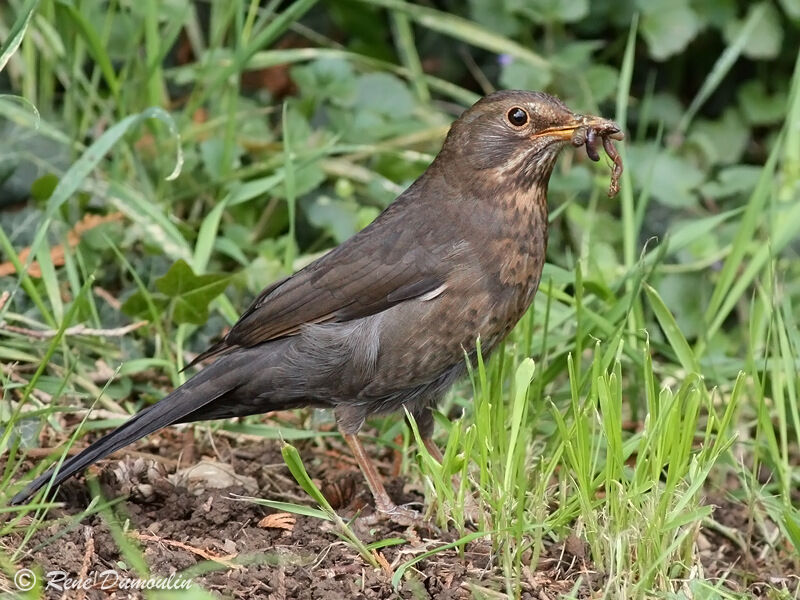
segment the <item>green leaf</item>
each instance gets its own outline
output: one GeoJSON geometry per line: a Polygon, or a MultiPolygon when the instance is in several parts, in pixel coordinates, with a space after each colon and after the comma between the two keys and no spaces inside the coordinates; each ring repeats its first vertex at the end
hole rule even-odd
{"type": "Polygon", "coordinates": [[[411,115],[415,106],[414,97],[406,85],[396,76],[386,73],[370,73],[357,78],[355,89],[355,104],[357,109],[367,109],[381,115],[393,118],[403,118],[411,115]]]}
{"type": "Polygon", "coordinates": [[[516,371],[514,381],[514,399],[512,407],[512,422],[508,448],[506,455],[506,464],[504,478],[504,487],[506,491],[511,491],[511,483],[514,472],[512,468],[515,458],[515,450],[518,443],[529,388],[535,372],[535,362],[530,358],[525,358],[520,364],[516,371]]]}
{"type": "Polygon", "coordinates": [[[296,448],[290,444],[284,443],[281,448],[281,452],[284,460],[291,473],[300,486],[306,491],[330,518],[334,518],[335,512],[327,500],[322,492],[312,480],[308,474],[304,466],[301,458],[296,448]]]}
{"type": "Polygon", "coordinates": [[[702,22],[699,15],[692,10],[685,2],[660,1],[658,2],[639,2],[643,12],[641,28],[642,34],[647,42],[650,54],[655,60],[663,60],[684,50],[702,28],[702,22]]]}
{"type": "Polygon", "coordinates": [[[692,192],[705,178],[704,173],[691,162],[680,155],[669,153],[652,144],[641,146],[631,144],[628,155],[631,163],[630,171],[636,179],[640,187],[647,186],[651,193],[660,203],[673,207],[686,207],[696,204],[696,197],[692,192]]]}
{"type": "Polygon", "coordinates": [[[732,196],[736,194],[749,193],[754,189],[759,177],[761,171],[761,167],[750,165],[736,165],[721,170],[714,181],[707,182],[700,187],[700,191],[704,196],[717,199],[732,196]]]}
{"type": "Polygon", "coordinates": [[[793,507],[786,507],[783,512],[783,523],[789,539],[799,553],[800,551],[800,512],[793,507]]]}
{"type": "Polygon", "coordinates": [[[796,20],[800,20],[800,0],[778,0],[784,10],[790,18],[796,20]]]}
{"type": "Polygon", "coordinates": [[[223,174],[239,166],[239,155],[242,149],[237,145],[234,146],[234,151],[226,156],[226,141],[222,138],[211,138],[203,141],[199,144],[200,154],[205,171],[213,181],[219,181],[223,176],[223,174]],[[225,160],[230,161],[229,165],[224,164],[225,160]]]}
{"type": "Polygon", "coordinates": [[[664,127],[668,130],[677,128],[686,110],[683,104],[672,94],[661,92],[653,94],[646,117],[646,122],[650,124],[658,125],[663,123],[664,127]]]}
{"type": "MultiPolygon", "coordinates": [[[[150,317],[149,306],[145,295],[142,291],[138,291],[133,294],[122,304],[121,309],[124,314],[133,317],[150,317]]],[[[150,294],[150,300],[155,307],[159,312],[163,312],[169,304],[169,299],[162,294],[150,294]]]]}
{"type": "Polygon", "coordinates": [[[660,280],[657,287],[659,293],[666,306],[670,307],[675,316],[675,320],[680,330],[685,337],[691,339],[697,337],[703,325],[703,303],[711,294],[710,286],[705,276],[694,273],[665,274],[660,280]]]}
{"type": "Polygon", "coordinates": [[[499,80],[502,87],[512,89],[540,90],[546,88],[552,80],[552,74],[550,70],[536,66],[517,60],[513,60],[503,65],[499,80]]]}
{"type": "Polygon", "coordinates": [[[358,231],[359,227],[358,217],[359,205],[355,200],[341,200],[322,194],[303,204],[304,211],[310,223],[315,226],[326,230],[334,239],[337,243],[341,243],[358,231]]]}
{"type": "Polygon", "coordinates": [[[644,282],[643,287],[645,291],[652,309],[671,346],[683,368],[688,372],[701,373],[698,362],[687,341],[680,329],[674,317],[655,289],[644,282]]]}
{"type": "Polygon", "coordinates": [[[589,87],[592,92],[593,99],[597,104],[611,97],[617,89],[619,78],[619,74],[616,68],[606,65],[596,64],[587,68],[584,74],[589,87]]]}
{"type": "Polygon", "coordinates": [[[307,473],[297,449],[290,444],[284,443],[281,449],[282,456],[291,473],[300,486],[317,502],[329,519],[333,521],[341,536],[354,546],[364,560],[376,568],[379,566],[374,553],[365,545],[336,513],[322,493],[307,473]]]}
{"type": "MultiPolygon", "coordinates": [[[[292,143],[300,147],[306,143],[312,135],[312,128],[304,114],[294,102],[287,105],[285,119],[283,126],[288,131],[292,143]]],[[[286,137],[285,131],[282,136],[286,137]]],[[[282,177],[285,178],[285,172],[282,177]]]]}
{"type": "MultiPolygon", "coordinates": [[[[301,197],[318,188],[325,180],[326,176],[319,162],[316,162],[295,166],[294,171],[294,196],[301,197]]],[[[274,190],[273,193],[274,197],[286,199],[287,195],[286,181],[282,181],[274,190]]]]}
{"type": "Polygon", "coordinates": [[[498,10],[497,0],[468,0],[469,10],[469,15],[472,22],[481,23],[483,27],[497,34],[504,36],[509,39],[517,37],[525,22],[516,15],[507,10],[498,10]]]}
{"type": "Polygon", "coordinates": [[[711,70],[707,75],[691,102],[688,109],[682,118],[679,128],[681,132],[685,132],[689,124],[694,118],[701,106],[708,100],[712,93],[716,90],[748,44],[756,27],[763,17],[763,6],[762,9],[750,13],[742,26],[728,42],[728,47],[720,54],[711,70]]]}
{"type": "Polygon", "coordinates": [[[780,15],[772,3],[762,2],[750,5],[747,16],[743,20],[731,21],[724,31],[726,41],[730,42],[735,39],[751,15],[758,11],[764,12],[755,24],[747,43],[741,52],[750,59],[765,60],[776,58],[781,50],[783,38],[783,32],[780,15]]]}
{"type": "Polygon", "coordinates": [[[248,501],[271,508],[278,511],[291,513],[323,520],[332,521],[332,517],[325,511],[302,505],[253,497],[242,496],[242,499],[248,501]]]}
{"type": "Polygon", "coordinates": [[[322,100],[329,100],[338,105],[351,105],[354,99],[355,77],[352,66],[349,61],[339,58],[324,57],[313,61],[306,65],[298,65],[291,68],[292,79],[299,89],[301,97],[322,100]]]}
{"type": "Polygon", "coordinates": [[[186,261],[180,259],[160,278],[155,281],[156,288],[167,297],[171,298],[174,304],[173,315],[174,322],[178,324],[189,323],[200,325],[205,323],[208,318],[208,306],[212,300],[223,292],[229,281],[229,275],[215,274],[195,275],[191,268],[186,261]]]}
{"type": "Polygon", "coordinates": [[[730,108],[725,111],[720,119],[714,120],[698,120],[692,127],[689,137],[689,141],[699,146],[710,164],[730,164],[738,162],[743,154],[750,136],[750,131],[735,108],[730,108]]]}
{"type": "Polygon", "coordinates": [[[31,194],[33,198],[39,201],[44,201],[50,198],[58,184],[58,177],[55,175],[50,173],[42,176],[35,180],[31,186],[31,194]]]}
{"type": "Polygon", "coordinates": [[[398,538],[388,538],[376,541],[367,545],[367,548],[371,550],[375,550],[386,547],[390,547],[409,543],[407,539],[402,538],[398,538]]]}
{"type": "Polygon", "coordinates": [[[28,0],[25,4],[19,11],[16,19],[6,39],[0,46],[0,72],[2,72],[7,62],[17,49],[21,43],[31,19],[39,3],[39,0],[28,0]]]}
{"type": "Polygon", "coordinates": [[[580,40],[572,40],[557,49],[550,57],[551,62],[553,66],[560,71],[580,70],[581,73],[594,63],[593,55],[604,47],[603,44],[595,40],[588,41],[580,40]]]}
{"type": "Polygon", "coordinates": [[[786,116],[788,98],[785,90],[780,91],[773,94],[768,94],[763,81],[758,79],[754,79],[741,85],[738,91],[738,97],[739,105],[744,116],[751,125],[765,126],[780,123],[786,116]]]}
{"type": "Polygon", "coordinates": [[[735,0],[692,0],[692,9],[706,22],[710,25],[719,28],[723,27],[736,18],[737,8],[735,0]]]}
{"type": "MultiPolygon", "coordinates": [[[[156,118],[165,123],[177,138],[177,128],[171,116],[161,108],[152,107],[140,113],[129,115],[108,129],[84,151],[80,158],[74,162],[61,178],[47,202],[47,208],[30,246],[30,251],[25,263],[16,271],[24,273],[44,242],[49,230],[49,226],[60,207],[78,190],[83,182],[119,139],[134,126],[147,119],[156,118]]],[[[166,179],[174,179],[179,175],[183,160],[183,152],[178,144],[176,165],[173,171],[166,179]]],[[[143,210],[152,209],[149,205],[144,205],[143,210]]],[[[24,277],[18,280],[18,285],[22,285],[24,277]]],[[[115,193],[114,182],[109,188],[115,193]]]]}
{"type": "Polygon", "coordinates": [[[539,23],[568,23],[577,21],[585,17],[589,11],[589,0],[515,0],[509,4],[509,8],[513,11],[522,13],[539,23]]]}

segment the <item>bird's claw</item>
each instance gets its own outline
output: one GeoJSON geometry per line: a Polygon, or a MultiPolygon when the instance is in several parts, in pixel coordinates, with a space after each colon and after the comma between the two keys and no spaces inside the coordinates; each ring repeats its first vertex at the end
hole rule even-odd
{"type": "Polygon", "coordinates": [[[404,506],[400,506],[393,504],[377,507],[376,512],[363,518],[364,522],[369,525],[374,525],[385,519],[402,526],[407,527],[411,527],[432,528],[432,523],[424,518],[422,514],[417,511],[404,506]]]}
{"type": "Polygon", "coordinates": [[[380,512],[392,521],[398,524],[408,526],[420,525],[425,523],[425,520],[422,514],[415,510],[403,506],[394,505],[380,512]]]}

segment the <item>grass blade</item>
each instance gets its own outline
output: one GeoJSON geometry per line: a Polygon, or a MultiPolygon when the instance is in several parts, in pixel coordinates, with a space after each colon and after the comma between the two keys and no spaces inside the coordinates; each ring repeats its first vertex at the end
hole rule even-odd
{"type": "Polygon", "coordinates": [[[31,19],[39,3],[39,0],[27,0],[21,9],[10,31],[7,39],[0,47],[0,72],[2,72],[5,66],[20,45],[26,32],[31,19]]]}
{"type": "Polygon", "coordinates": [[[645,283],[643,286],[651,306],[659,323],[677,356],[680,363],[688,372],[702,373],[695,355],[679,327],[674,317],[655,289],[645,283]]]}

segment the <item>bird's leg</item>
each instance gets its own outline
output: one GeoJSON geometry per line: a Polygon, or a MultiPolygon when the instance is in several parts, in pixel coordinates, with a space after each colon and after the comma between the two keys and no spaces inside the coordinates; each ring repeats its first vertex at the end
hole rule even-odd
{"type": "Polygon", "coordinates": [[[398,506],[392,501],[385,489],[378,473],[359,438],[354,434],[341,433],[350,448],[364,475],[375,502],[376,509],[398,523],[404,525],[413,525],[421,523],[421,516],[413,510],[398,506]]]}
{"type": "Polygon", "coordinates": [[[435,460],[441,464],[444,462],[444,457],[440,449],[434,442],[431,437],[423,437],[422,440],[424,445],[430,454],[435,460]]]}
{"type": "Polygon", "coordinates": [[[359,438],[354,434],[342,434],[345,440],[350,448],[364,475],[369,488],[373,495],[376,507],[380,512],[391,512],[396,506],[390,498],[383,485],[379,475],[359,438]]]}

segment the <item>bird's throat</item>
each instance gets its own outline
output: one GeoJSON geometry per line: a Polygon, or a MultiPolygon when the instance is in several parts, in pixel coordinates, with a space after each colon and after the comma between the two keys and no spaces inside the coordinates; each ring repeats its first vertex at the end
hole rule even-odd
{"type": "Polygon", "coordinates": [[[518,286],[525,297],[532,296],[535,291],[543,267],[547,240],[547,211],[546,190],[537,184],[529,189],[520,189],[502,199],[504,205],[502,211],[504,215],[503,235],[491,243],[495,245],[496,256],[500,257],[498,274],[501,282],[506,285],[518,286]]]}

